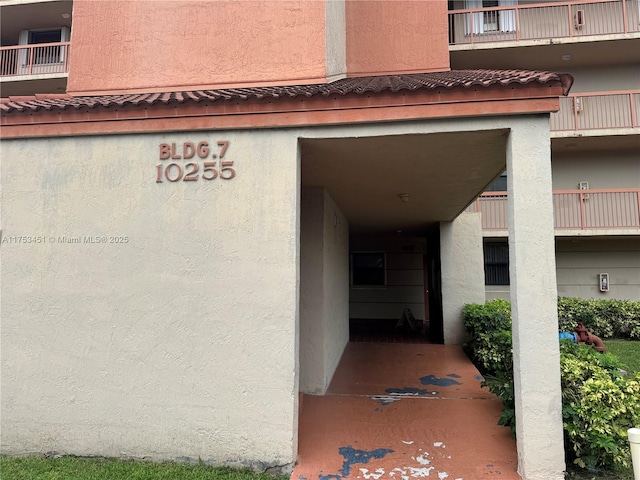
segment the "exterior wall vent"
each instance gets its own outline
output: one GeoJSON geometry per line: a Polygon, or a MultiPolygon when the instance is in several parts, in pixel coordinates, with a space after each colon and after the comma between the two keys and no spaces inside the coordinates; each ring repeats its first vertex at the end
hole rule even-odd
{"type": "Polygon", "coordinates": [[[577,29],[581,29],[585,24],[585,11],[581,9],[577,10],[574,17],[575,23],[575,28],[577,29]]]}

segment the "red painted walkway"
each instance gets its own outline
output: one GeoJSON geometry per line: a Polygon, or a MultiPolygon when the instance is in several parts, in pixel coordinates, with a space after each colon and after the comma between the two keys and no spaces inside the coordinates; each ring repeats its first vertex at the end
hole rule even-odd
{"type": "Polygon", "coordinates": [[[496,424],[501,412],[500,401],[481,387],[479,373],[457,345],[349,343],[327,393],[323,396],[304,396],[299,425],[299,459],[292,475],[292,480],[331,480],[350,479],[395,480],[432,479],[464,480],[487,479],[518,480],[516,447],[509,430],[496,424]]]}

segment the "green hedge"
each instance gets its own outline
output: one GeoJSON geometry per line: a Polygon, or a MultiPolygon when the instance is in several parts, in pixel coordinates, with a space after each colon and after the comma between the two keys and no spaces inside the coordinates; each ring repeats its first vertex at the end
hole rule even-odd
{"type": "MultiPolygon", "coordinates": [[[[583,468],[625,469],[629,466],[630,456],[626,430],[640,424],[640,373],[631,379],[622,377],[619,370],[622,366],[616,357],[610,354],[600,354],[588,346],[562,341],[560,349],[563,405],[563,420],[568,460],[583,468]]],[[[473,304],[464,306],[463,319],[470,340],[465,345],[466,352],[486,378],[483,384],[502,400],[504,408],[499,424],[507,426],[515,433],[515,403],[514,399],[510,303],[503,300],[494,300],[483,305],[473,304]]],[[[558,302],[560,322],[559,331],[572,331],[578,321],[582,321],[589,330],[601,337],[619,336],[640,337],[640,302],[628,302],[612,300],[589,300],[560,298],[558,302]]]]}
{"type": "Polygon", "coordinates": [[[558,303],[559,331],[573,331],[578,322],[582,322],[589,331],[602,338],[640,338],[640,302],[636,301],[615,300],[603,299],[602,300],[560,297],[558,303]]]}

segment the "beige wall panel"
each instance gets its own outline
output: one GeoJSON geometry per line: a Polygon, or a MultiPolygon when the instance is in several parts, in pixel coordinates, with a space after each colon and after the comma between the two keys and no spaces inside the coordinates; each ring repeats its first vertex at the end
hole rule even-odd
{"type": "Polygon", "coordinates": [[[323,275],[324,293],[323,297],[324,349],[324,387],[322,394],[329,385],[349,338],[349,225],[339,207],[325,190],[324,195],[324,211],[323,254],[324,262],[323,275]]]}
{"type": "Polygon", "coordinates": [[[386,258],[387,269],[391,270],[394,269],[408,269],[423,270],[423,258],[422,254],[407,254],[387,253],[386,258]]]}
{"type": "Polygon", "coordinates": [[[442,274],[442,297],[444,340],[445,344],[462,344],[465,339],[465,330],[462,321],[462,309],[466,303],[483,303],[485,299],[484,284],[484,273],[481,225],[481,217],[479,213],[464,213],[456,218],[453,222],[440,222],[440,235],[442,274]]]}
{"type": "Polygon", "coordinates": [[[398,303],[394,304],[388,303],[381,303],[377,304],[371,303],[350,303],[349,307],[350,309],[349,314],[350,318],[363,319],[399,319],[406,308],[410,308],[416,319],[421,320],[425,318],[424,303],[398,303]]]}
{"type": "Polygon", "coordinates": [[[303,188],[301,194],[300,219],[301,223],[300,242],[300,345],[299,353],[300,371],[299,387],[301,392],[306,393],[322,392],[324,388],[324,326],[323,322],[324,272],[323,245],[324,237],[323,233],[324,223],[324,188],[303,188]]]}
{"type": "Polygon", "coordinates": [[[2,142],[2,235],[43,235],[42,243],[2,245],[2,453],[11,454],[54,450],[79,455],[124,456],[164,459],[183,457],[233,464],[240,459],[254,465],[283,465],[294,461],[297,420],[296,337],[298,290],[297,140],[294,133],[266,131],[183,134],[157,134],[17,140],[2,142]],[[224,160],[234,162],[236,178],[156,183],[156,165],[171,162],[159,160],[160,142],[208,141],[211,146],[222,139],[230,142],[224,160]]]}
{"type": "Polygon", "coordinates": [[[556,153],[552,155],[553,189],[578,189],[580,181],[588,181],[591,189],[620,188],[640,188],[640,162],[638,158],[638,151],[607,151],[563,153],[556,153]]]}
{"type": "Polygon", "coordinates": [[[640,294],[638,294],[638,286],[624,285],[613,288],[613,286],[609,292],[600,292],[597,287],[573,286],[564,286],[558,285],[558,292],[560,296],[581,298],[608,299],[614,299],[640,301],[640,294]]]}
{"type": "Polygon", "coordinates": [[[574,82],[571,89],[571,93],[596,92],[616,91],[625,90],[635,90],[640,89],[640,64],[634,65],[625,65],[609,66],[606,68],[592,67],[594,68],[570,68],[566,71],[574,76],[574,82]]]}
{"type": "Polygon", "coordinates": [[[418,286],[422,287],[424,284],[424,278],[423,270],[387,270],[387,287],[396,286],[418,286]]]}
{"type": "Polygon", "coordinates": [[[389,253],[413,253],[417,254],[426,252],[426,241],[424,237],[417,237],[401,235],[384,236],[376,235],[363,235],[352,235],[350,239],[350,246],[352,251],[363,250],[374,250],[385,251],[389,253]]]}
{"type": "Polygon", "coordinates": [[[350,301],[353,303],[364,303],[368,302],[377,303],[401,303],[405,302],[412,303],[419,303],[424,301],[424,291],[422,286],[389,286],[386,288],[378,288],[374,289],[368,288],[352,288],[350,292],[350,301]]]}
{"type": "Polygon", "coordinates": [[[580,252],[567,252],[560,251],[556,253],[558,270],[578,267],[583,268],[587,267],[601,269],[626,268],[640,268],[640,252],[633,252],[602,250],[603,251],[580,252]]]}

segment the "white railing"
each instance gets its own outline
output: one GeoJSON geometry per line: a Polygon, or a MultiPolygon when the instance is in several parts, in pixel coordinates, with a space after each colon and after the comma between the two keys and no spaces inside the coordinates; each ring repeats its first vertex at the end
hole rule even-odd
{"type": "MultiPolygon", "coordinates": [[[[566,229],[584,230],[591,229],[640,229],[640,189],[595,189],[593,190],[558,190],[553,192],[554,218],[555,228],[559,230],[566,229]]],[[[482,229],[487,230],[507,230],[507,192],[485,192],[469,207],[468,212],[482,212],[482,229]]]]}
{"type": "Polygon", "coordinates": [[[0,77],[35,75],[61,73],[67,73],[69,64],[70,42],[58,42],[54,43],[11,46],[0,47],[0,77]]]}
{"type": "Polygon", "coordinates": [[[621,34],[640,31],[640,15],[639,0],[581,0],[571,1],[457,10],[449,12],[449,44],[454,45],[559,38],[573,38],[603,35],[621,34]]]}

